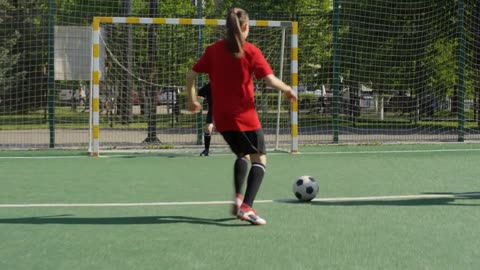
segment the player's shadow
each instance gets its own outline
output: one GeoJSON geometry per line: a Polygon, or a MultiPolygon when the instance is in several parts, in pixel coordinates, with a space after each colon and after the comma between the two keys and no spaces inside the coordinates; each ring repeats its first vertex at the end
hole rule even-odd
{"type": "Polygon", "coordinates": [[[182,153],[168,152],[160,152],[144,153],[128,154],[124,154],[110,155],[109,158],[127,159],[142,158],[158,157],[163,158],[172,158],[193,157],[199,157],[199,155],[200,151],[198,151],[193,153],[189,152],[182,153]]]}
{"type": "Polygon", "coordinates": [[[297,204],[308,204],[322,206],[397,206],[432,206],[439,205],[462,206],[480,206],[480,203],[466,203],[461,200],[480,200],[480,192],[451,193],[445,192],[427,192],[416,196],[407,197],[393,196],[391,198],[385,197],[360,198],[330,199],[320,199],[309,202],[300,202],[296,200],[279,200],[279,202],[297,204]]]}
{"type": "Polygon", "coordinates": [[[231,221],[236,220],[236,218],[229,218],[215,219],[201,218],[186,216],[149,216],[127,217],[76,217],[69,214],[64,215],[46,216],[32,217],[16,218],[0,219],[0,224],[28,224],[39,225],[52,224],[75,225],[147,225],[170,224],[177,224],[184,223],[188,224],[209,225],[229,227],[247,226],[250,224],[244,223],[228,223],[231,221]]]}

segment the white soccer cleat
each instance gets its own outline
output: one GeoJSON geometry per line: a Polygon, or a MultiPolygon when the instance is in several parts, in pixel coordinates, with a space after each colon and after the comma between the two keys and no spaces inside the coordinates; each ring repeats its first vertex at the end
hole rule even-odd
{"type": "Polygon", "coordinates": [[[266,220],[257,215],[255,210],[247,205],[243,203],[238,212],[237,217],[241,220],[249,222],[254,225],[264,225],[266,224],[266,220]]]}

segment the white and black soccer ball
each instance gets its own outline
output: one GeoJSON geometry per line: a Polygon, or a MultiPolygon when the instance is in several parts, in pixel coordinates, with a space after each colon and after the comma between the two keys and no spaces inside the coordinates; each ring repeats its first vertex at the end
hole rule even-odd
{"type": "Polygon", "coordinates": [[[309,176],[301,176],[297,178],[293,184],[293,192],[297,199],[301,201],[310,201],[315,198],[319,190],[319,187],[318,183],[313,177],[309,176]]]}

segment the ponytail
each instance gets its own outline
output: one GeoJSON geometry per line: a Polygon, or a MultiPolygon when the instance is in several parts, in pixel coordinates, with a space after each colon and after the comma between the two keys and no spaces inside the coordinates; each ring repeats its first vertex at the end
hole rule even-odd
{"type": "Polygon", "coordinates": [[[238,8],[233,8],[228,11],[226,22],[226,42],[229,50],[236,58],[240,58],[244,55],[243,46],[245,42],[245,39],[242,34],[242,28],[248,21],[248,15],[245,10],[238,8]]]}

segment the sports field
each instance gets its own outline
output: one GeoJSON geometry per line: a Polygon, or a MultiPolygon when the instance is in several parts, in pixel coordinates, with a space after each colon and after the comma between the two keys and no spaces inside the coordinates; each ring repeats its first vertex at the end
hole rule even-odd
{"type": "Polygon", "coordinates": [[[268,224],[264,226],[252,226],[229,215],[232,192],[233,155],[217,152],[208,157],[198,157],[196,153],[105,154],[100,158],[90,158],[84,152],[64,151],[0,152],[0,269],[33,269],[42,270],[65,269],[228,269],[417,269],[477,269],[480,264],[480,144],[437,144],[427,145],[330,146],[303,147],[300,154],[269,153],[267,173],[254,206],[268,224]],[[313,175],[320,184],[320,192],[312,203],[297,203],[292,192],[292,183],[299,175],[313,175]]]}

